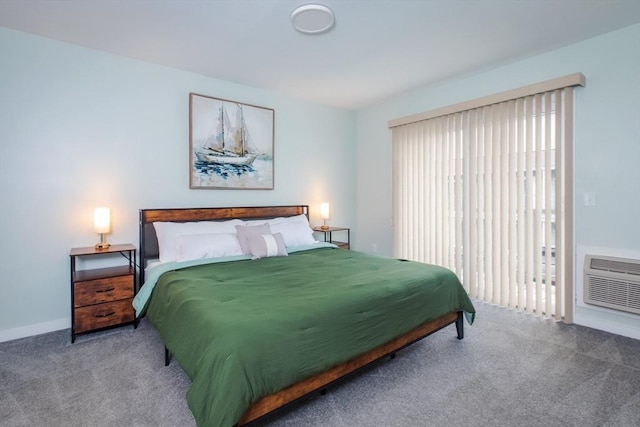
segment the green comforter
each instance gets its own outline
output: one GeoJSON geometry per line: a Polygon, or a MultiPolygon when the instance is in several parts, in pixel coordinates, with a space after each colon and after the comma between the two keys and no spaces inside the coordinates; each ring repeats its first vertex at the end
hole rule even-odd
{"type": "Polygon", "coordinates": [[[453,311],[465,311],[470,323],[476,311],[455,274],[445,268],[329,248],[292,253],[287,257],[247,260],[201,265],[164,273],[157,282],[147,308],[148,317],[159,331],[167,347],[193,381],[186,398],[199,426],[232,426],[237,422],[250,404],[293,383],[355,357],[423,323],[453,311]]]}

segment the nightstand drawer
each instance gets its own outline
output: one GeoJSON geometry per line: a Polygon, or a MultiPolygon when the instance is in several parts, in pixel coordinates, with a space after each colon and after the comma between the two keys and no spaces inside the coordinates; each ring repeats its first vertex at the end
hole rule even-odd
{"type": "Polygon", "coordinates": [[[134,289],[134,275],[112,277],[74,283],[74,308],[101,303],[125,299],[133,297],[134,289]]]}
{"type": "Polygon", "coordinates": [[[93,305],[74,309],[74,329],[77,334],[82,332],[132,321],[134,320],[134,311],[131,298],[123,300],[93,305]]]}

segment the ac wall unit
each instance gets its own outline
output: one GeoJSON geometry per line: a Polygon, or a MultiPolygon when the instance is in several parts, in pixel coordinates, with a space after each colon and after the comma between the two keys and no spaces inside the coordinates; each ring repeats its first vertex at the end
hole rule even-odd
{"type": "Polygon", "coordinates": [[[631,313],[640,314],[640,260],[594,255],[586,255],[584,266],[584,302],[590,304],[631,313]]]}

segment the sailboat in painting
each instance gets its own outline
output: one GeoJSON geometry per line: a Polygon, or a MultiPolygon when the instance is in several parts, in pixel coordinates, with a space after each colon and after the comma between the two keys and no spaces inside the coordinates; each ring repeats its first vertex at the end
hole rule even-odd
{"type": "Polygon", "coordinates": [[[227,112],[223,104],[219,109],[218,125],[217,132],[214,139],[214,144],[210,144],[202,148],[195,150],[195,154],[198,160],[202,162],[221,165],[242,166],[250,166],[257,157],[257,153],[251,153],[248,140],[249,136],[244,119],[242,107],[240,104],[236,104],[238,117],[236,128],[232,126],[227,112]]]}

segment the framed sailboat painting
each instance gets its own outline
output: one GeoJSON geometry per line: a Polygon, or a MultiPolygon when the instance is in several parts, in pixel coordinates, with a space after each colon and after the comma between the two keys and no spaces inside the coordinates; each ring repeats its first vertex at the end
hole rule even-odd
{"type": "Polygon", "coordinates": [[[274,189],[273,163],[274,159],[274,113],[273,109],[192,93],[190,93],[189,165],[190,175],[190,189],[274,189]]]}

